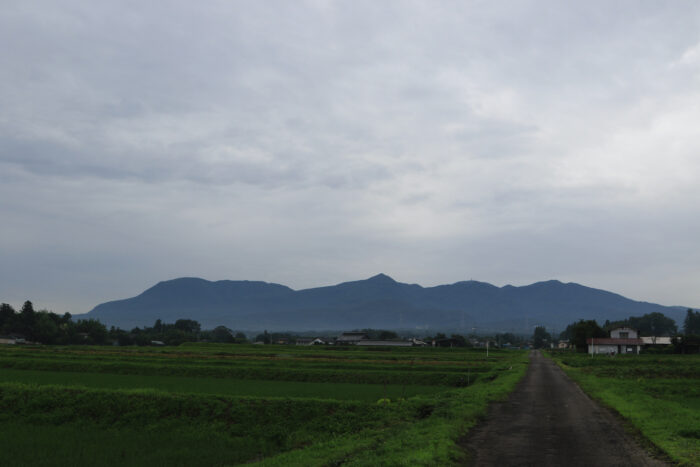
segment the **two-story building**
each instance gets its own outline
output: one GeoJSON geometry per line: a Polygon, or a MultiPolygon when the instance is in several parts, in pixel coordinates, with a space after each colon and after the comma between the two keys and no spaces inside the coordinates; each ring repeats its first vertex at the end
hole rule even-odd
{"type": "Polygon", "coordinates": [[[625,327],[622,327],[611,330],[609,338],[593,338],[587,339],[588,349],[588,354],[627,354],[632,353],[639,354],[641,348],[644,343],[641,338],[639,338],[637,330],[625,327]]]}

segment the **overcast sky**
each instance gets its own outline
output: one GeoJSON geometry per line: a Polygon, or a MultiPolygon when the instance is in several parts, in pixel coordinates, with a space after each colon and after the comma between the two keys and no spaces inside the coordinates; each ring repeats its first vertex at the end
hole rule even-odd
{"type": "Polygon", "coordinates": [[[700,306],[700,1],[672,1],[288,1],[119,2],[2,0],[0,18],[0,301],[19,306],[28,298],[39,308],[82,313],[101,302],[133,296],[160,281],[182,276],[273,281],[298,289],[360,279],[383,272],[400,281],[428,286],[471,279],[516,286],[555,278],[613,291],[631,298],[669,305],[700,306]]]}

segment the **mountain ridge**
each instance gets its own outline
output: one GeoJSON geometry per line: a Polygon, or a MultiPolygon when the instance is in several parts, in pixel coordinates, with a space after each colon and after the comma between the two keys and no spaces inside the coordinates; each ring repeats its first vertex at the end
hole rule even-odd
{"type": "Polygon", "coordinates": [[[127,329],[151,325],[158,319],[168,322],[183,318],[197,320],[206,328],[221,325],[236,329],[298,330],[360,328],[421,329],[449,330],[466,332],[474,329],[530,332],[533,325],[544,325],[551,329],[560,329],[579,319],[616,320],[660,311],[680,323],[685,307],[669,307],[647,302],[635,301],[613,292],[588,287],[572,282],[566,283],[553,279],[522,286],[507,285],[499,287],[489,283],[471,280],[427,287],[399,282],[385,274],[381,273],[367,279],[340,283],[335,285],[296,290],[281,284],[246,280],[225,280],[211,281],[194,277],[182,277],[160,282],[134,297],[99,304],[84,316],[127,329]]]}

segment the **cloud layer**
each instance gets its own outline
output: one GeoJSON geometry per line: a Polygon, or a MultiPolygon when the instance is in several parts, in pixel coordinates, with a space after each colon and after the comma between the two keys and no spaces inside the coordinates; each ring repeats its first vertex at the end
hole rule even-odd
{"type": "Polygon", "coordinates": [[[0,13],[0,42],[8,45],[0,56],[0,259],[0,300],[17,304],[28,298],[59,311],[85,312],[101,301],[134,295],[157,281],[184,275],[218,279],[262,279],[301,288],[361,278],[383,271],[399,280],[431,285],[473,278],[502,285],[556,278],[620,292],[632,298],[669,304],[698,305],[700,173],[700,5],[695,2],[447,2],[225,2],[153,4],[140,2],[8,2],[0,13]]]}

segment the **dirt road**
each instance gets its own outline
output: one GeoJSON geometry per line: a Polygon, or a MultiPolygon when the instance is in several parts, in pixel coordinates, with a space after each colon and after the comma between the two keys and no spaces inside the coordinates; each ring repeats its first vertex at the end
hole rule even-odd
{"type": "Polygon", "coordinates": [[[486,420],[471,433],[466,441],[466,446],[471,456],[471,466],[661,466],[666,464],[649,456],[624,429],[617,418],[587,397],[552,360],[544,357],[536,350],[530,354],[531,363],[526,375],[507,402],[493,405],[486,420]]]}

